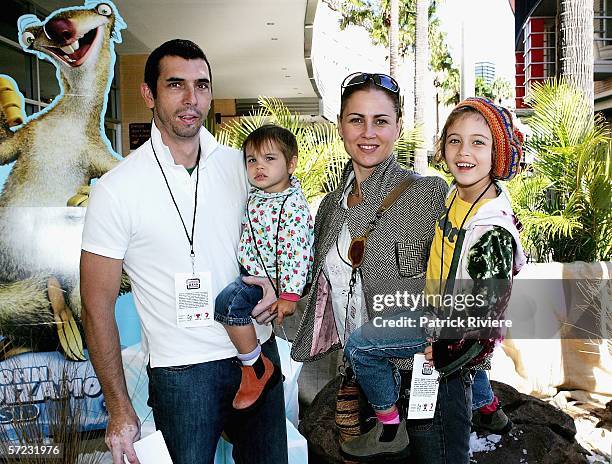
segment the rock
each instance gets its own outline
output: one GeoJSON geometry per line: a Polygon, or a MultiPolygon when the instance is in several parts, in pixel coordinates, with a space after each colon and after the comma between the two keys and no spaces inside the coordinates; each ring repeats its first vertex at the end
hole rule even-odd
{"type": "MultiPolygon", "coordinates": [[[[519,392],[510,386],[493,381],[493,388],[503,405],[504,409],[515,425],[510,433],[501,437],[492,437],[490,451],[473,452],[471,462],[481,464],[519,463],[540,464],[587,464],[587,452],[575,441],[576,428],[571,417],[545,402],[519,392]]],[[[340,383],[339,376],[328,383],[316,396],[310,406],[304,413],[304,419],[300,422],[299,430],[309,443],[309,462],[316,464],[340,464],[344,463],[339,451],[339,436],[334,421],[336,394],[340,383]]],[[[478,434],[478,440],[485,440],[487,434],[478,434]]],[[[413,462],[403,460],[404,464],[413,462]]],[[[474,432],[473,439],[477,439],[474,432]]]]}
{"type": "MultiPolygon", "coordinates": [[[[520,393],[511,386],[499,382],[491,381],[493,389],[499,398],[507,415],[514,422],[514,427],[507,435],[503,435],[492,451],[473,452],[472,462],[482,464],[516,463],[543,464],[587,464],[587,451],[578,444],[575,439],[576,429],[573,419],[568,415],[545,402],[531,396],[520,393]]],[[[487,434],[478,434],[480,438],[487,434]]]]}

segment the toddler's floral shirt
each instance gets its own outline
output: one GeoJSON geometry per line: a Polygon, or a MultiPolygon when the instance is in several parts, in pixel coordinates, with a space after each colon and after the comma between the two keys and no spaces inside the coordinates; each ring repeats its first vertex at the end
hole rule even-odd
{"type": "Polygon", "coordinates": [[[267,277],[262,264],[262,260],[276,288],[278,282],[280,286],[278,290],[279,295],[288,294],[301,295],[306,284],[311,278],[311,269],[313,261],[314,225],[307,202],[297,178],[291,176],[291,186],[282,192],[270,193],[254,188],[250,190],[245,215],[242,222],[242,231],[238,254],[239,263],[245,268],[249,275],[267,277]],[[277,281],[276,275],[277,264],[279,273],[277,281]]]}

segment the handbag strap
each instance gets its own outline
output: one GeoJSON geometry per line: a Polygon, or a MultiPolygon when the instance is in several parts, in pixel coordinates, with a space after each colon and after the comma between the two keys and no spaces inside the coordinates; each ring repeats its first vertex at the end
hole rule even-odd
{"type": "Polygon", "coordinates": [[[369,235],[375,228],[378,222],[384,214],[403,194],[408,188],[418,180],[421,176],[415,173],[412,173],[393,189],[384,199],[379,207],[373,220],[369,224],[363,236],[367,238],[369,235]]]}

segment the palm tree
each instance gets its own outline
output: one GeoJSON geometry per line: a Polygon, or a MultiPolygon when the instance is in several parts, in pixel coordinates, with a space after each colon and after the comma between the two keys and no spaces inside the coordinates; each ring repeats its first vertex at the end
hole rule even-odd
{"type": "MultiPolygon", "coordinates": [[[[416,12],[415,25],[415,53],[414,102],[414,123],[415,127],[423,127],[424,123],[425,103],[425,87],[429,50],[428,20],[429,0],[415,0],[416,12]]],[[[427,166],[427,153],[425,149],[420,148],[415,151],[414,170],[419,173],[425,173],[427,166]]]]}
{"type": "Polygon", "coordinates": [[[390,0],[390,14],[389,37],[389,49],[390,71],[390,75],[396,79],[398,75],[399,43],[399,0],[390,0]]]}
{"type": "Polygon", "coordinates": [[[593,73],[593,66],[594,62],[593,49],[594,27],[593,28],[594,15],[593,0],[559,0],[561,40],[561,75],[570,83],[583,92],[592,112],[594,104],[593,73]]]}
{"type": "Polygon", "coordinates": [[[507,99],[512,98],[514,94],[512,85],[509,81],[502,77],[498,75],[493,81],[491,85],[491,91],[497,103],[501,104],[503,100],[507,99]]]}

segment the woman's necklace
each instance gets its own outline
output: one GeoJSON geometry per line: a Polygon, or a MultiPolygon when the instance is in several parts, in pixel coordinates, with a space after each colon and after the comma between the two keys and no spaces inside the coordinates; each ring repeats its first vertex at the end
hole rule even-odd
{"type": "Polygon", "coordinates": [[[357,197],[357,198],[361,197],[361,193],[358,185],[356,181],[354,179],[351,191],[349,192],[349,196],[357,197]]]}
{"type": "Polygon", "coordinates": [[[359,204],[363,201],[363,193],[359,187],[356,181],[354,179],[352,188],[349,192],[346,199],[347,207],[350,208],[355,206],[359,204]]]}

